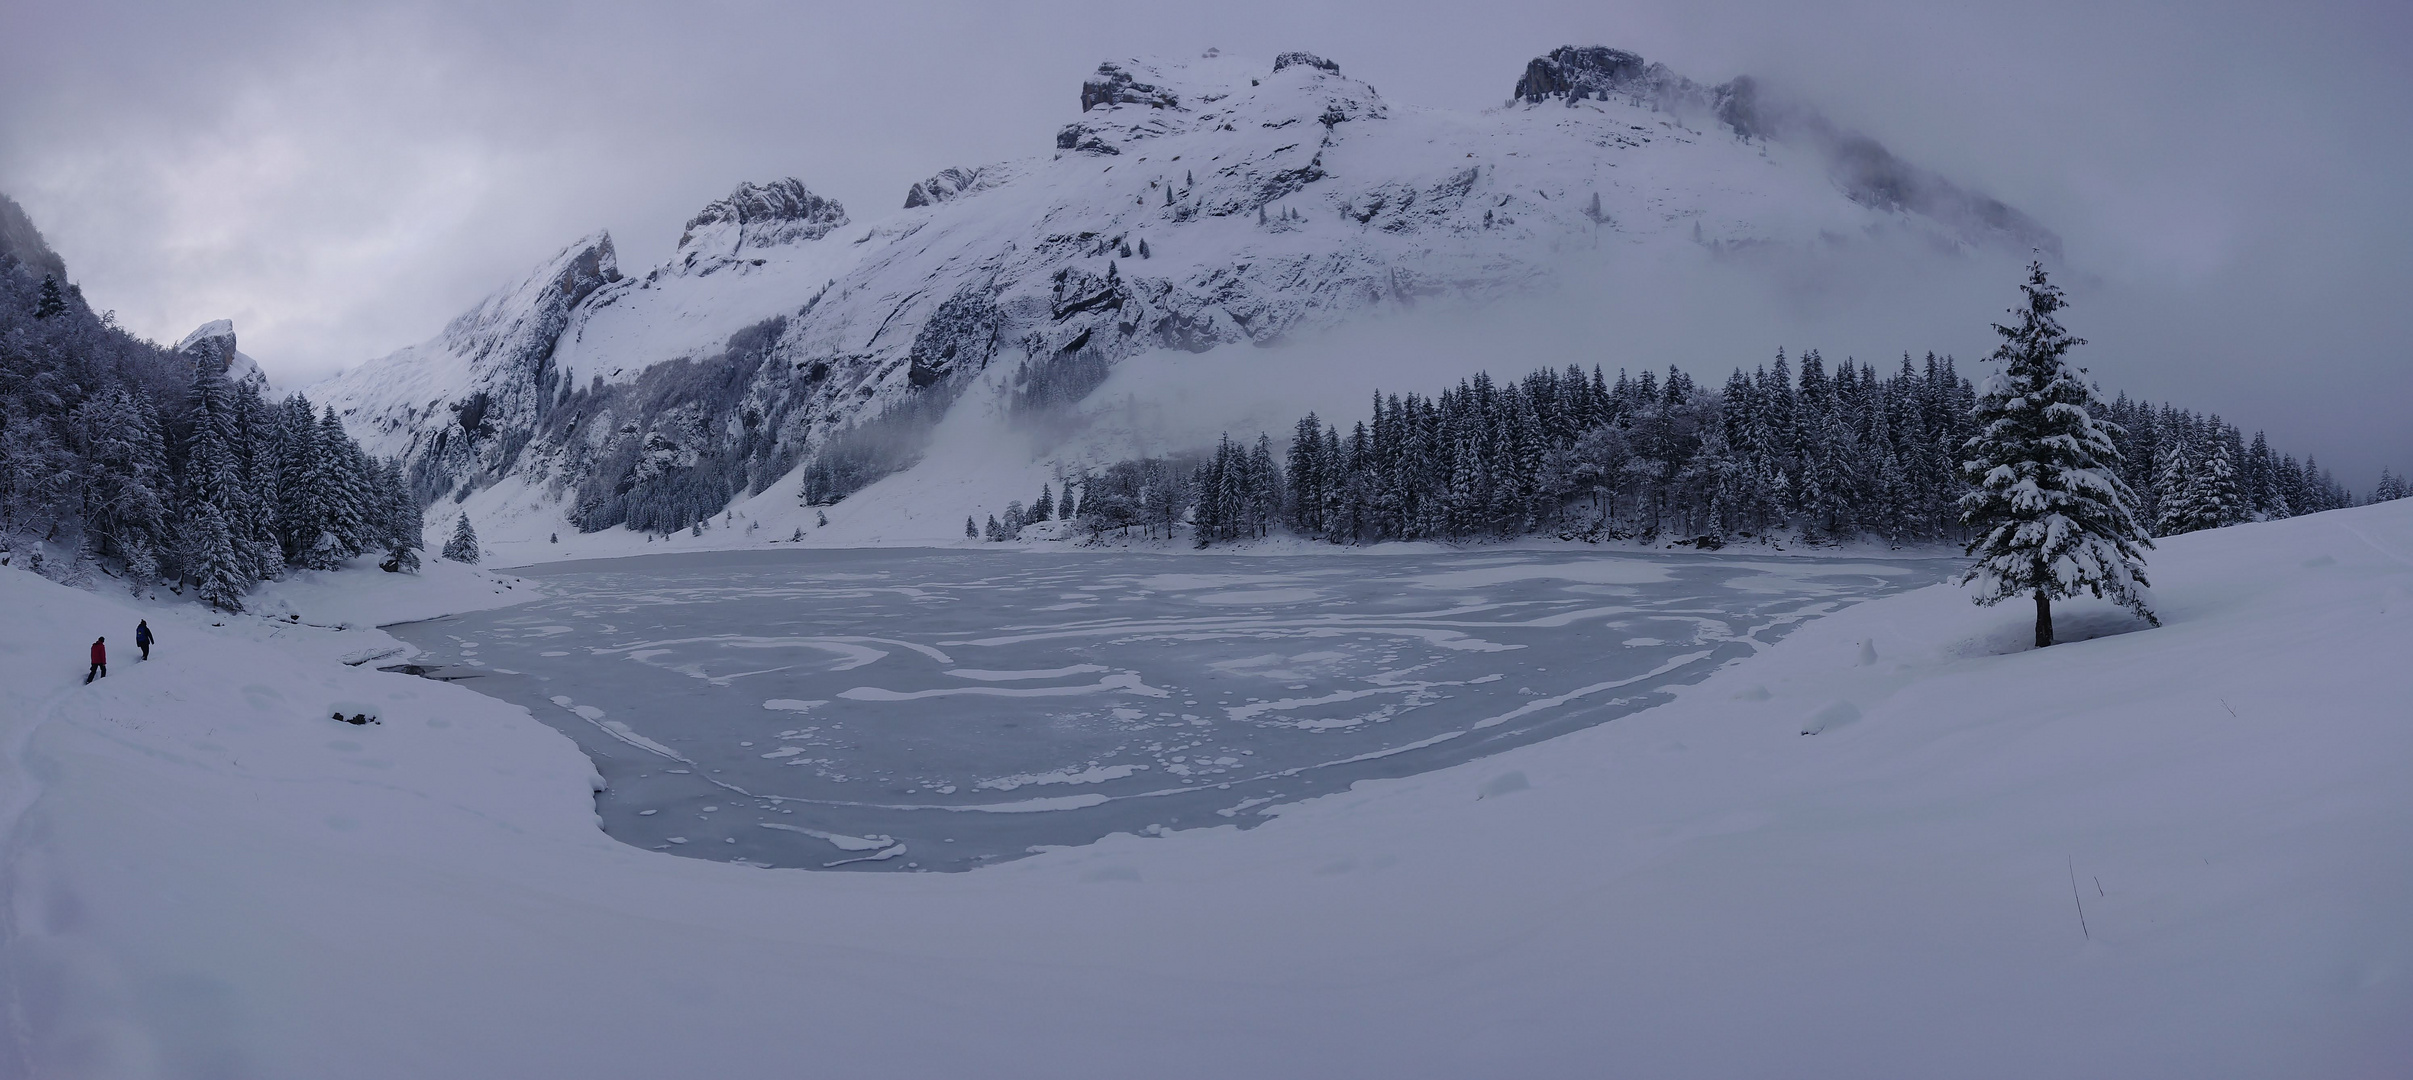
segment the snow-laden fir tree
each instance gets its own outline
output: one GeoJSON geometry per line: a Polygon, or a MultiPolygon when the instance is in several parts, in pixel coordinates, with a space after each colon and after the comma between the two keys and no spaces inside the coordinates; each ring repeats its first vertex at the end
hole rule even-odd
{"type": "Polygon", "coordinates": [[[442,557],[452,561],[474,564],[480,561],[481,556],[476,535],[467,515],[463,513],[458,516],[453,535],[442,550],[442,557]]]}
{"type": "Polygon", "coordinates": [[[191,581],[200,600],[224,611],[239,612],[243,611],[242,597],[252,583],[246,575],[226,522],[216,505],[206,500],[197,500],[189,504],[184,523],[182,562],[184,576],[191,581]]]}
{"type": "Polygon", "coordinates": [[[37,320],[47,319],[66,313],[67,309],[62,292],[54,276],[46,274],[40,287],[39,298],[33,317],[37,320]]]}
{"type": "Polygon", "coordinates": [[[2129,509],[2134,498],[2118,475],[2119,451],[2093,413],[2099,402],[2066,354],[2083,340],[2070,336],[2054,315],[2067,304],[2038,263],[2032,263],[2016,325],[1993,327],[2003,340],[1993,355],[2005,368],[1988,379],[1972,411],[1979,431],[1966,445],[1962,473],[1975,487],[1960,502],[1964,522],[1977,533],[1966,550],[1979,558],[1960,580],[1980,585],[1975,601],[1987,605],[2020,596],[2032,596],[2036,607],[2035,642],[2041,648],[2054,643],[2049,602],[2083,592],[2121,604],[2155,626],[2159,622],[2147,604],[2142,549],[2152,545],[2129,509]]]}
{"type": "MultiPolygon", "coordinates": [[[[422,512],[410,490],[399,459],[388,458],[379,467],[380,487],[385,514],[384,528],[387,556],[379,565],[388,572],[418,572],[421,565],[419,551],[422,546],[422,512]]],[[[557,533],[552,540],[558,542],[557,533]]]]}

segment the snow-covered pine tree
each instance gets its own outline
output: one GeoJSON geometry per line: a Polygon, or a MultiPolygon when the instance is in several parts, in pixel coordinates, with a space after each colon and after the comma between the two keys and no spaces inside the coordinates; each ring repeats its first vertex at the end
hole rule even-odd
{"type": "Polygon", "coordinates": [[[75,446],[87,465],[77,485],[84,498],[83,516],[89,542],[100,555],[123,561],[132,586],[138,589],[156,580],[168,505],[160,490],[167,480],[164,447],[157,421],[145,401],[122,388],[114,388],[77,406],[70,417],[75,446]]]}
{"type": "Polygon", "coordinates": [[[2248,520],[2249,512],[2241,483],[2226,440],[2215,437],[2207,449],[2197,480],[2201,490],[2194,499],[2201,507],[2207,528],[2222,527],[2248,520]]]}
{"type": "Polygon", "coordinates": [[[311,566],[310,555],[324,531],[325,507],[317,486],[318,453],[317,422],[309,400],[297,393],[286,398],[278,407],[279,421],[277,433],[279,472],[277,527],[288,564],[311,566]]]}
{"type": "Polygon", "coordinates": [[[48,319],[65,313],[67,309],[61,289],[54,275],[46,274],[40,287],[39,297],[33,318],[37,320],[48,319]]]}
{"type": "Polygon", "coordinates": [[[278,421],[276,410],[261,398],[254,384],[245,383],[234,387],[234,407],[240,497],[228,526],[253,580],[281,578],[286,566],[275,520],[279,500],[278,421]]]}
{"type": "Polygon", "coordinates": [[[2201,490],[2195,479],[2198,469],[2194,454],[2175,425],[2165,425],[2164,437],[2158,452],[2160,456],[2155,473],[2155,504],[2157,508],[2153,532],[2159,536],[2175,535],[2210,526],[2199,523],[2200,515],[2191,498],[2201,490]]]}
{"type": "Polygon", "coordinates": [[[242,612],[242,596],[253,582],[245,575],[242,560],[236,551],[232,535],[217,506],[206,500],[196,500],[189,507],[184,520],[183,574],[194,586],[199,599],[227,612],[242,612]]]}
{"type": "Polygon", "coordinates": [[[1043,483],[1042,495],[1033,503],[1028,520],[1030,522],[1046,522],[1054,516],[1055,508],[1052,492],[1052,485],[1043,483]]]}
{"type": "Polygon", "coordinates": [[[1988,379],[1972,413],[1979,432],[1967,445],[1962,474],[1977,487],[1961,499],[1963,519],[1977,534],[1966,550],[1980,559],[1959,580],[1980,585],[1975,602],[1988,605],[2019,596],[2032,596],[2036,609],[2035,642],[2039,648],[2054,643],[2049,601],[2083,592],[2121,604],[2151,624],[2159,625],[2142,591],[2147,584],[2141,550],[2152,545],[2130,511],[2132,496],[2117,474],[2118,450],[2094,418],[2095,394],[2066,356],[2082,340],[2069,335],[2055,316],[2067,303],[2038,262],[2031,264],[2015,326],[1994,325],[2003,340],[1993,355],[2005,368],[1988,379]]]}
{"type": "Polygon", "coordinates": [[[233,529],[234,512],[242,497],[232,393],[223,376],[205,368],[196,370],[190,397],[189,424],[184,444],[178,515],[179,575],[203,589],[203,599],[228,610],[240,610],[240,596],[254,582],[233,529]]]}
{"type": "Polygon", "coordinates": [[[363,466],[366,458],[344,431],[331,406],[327,406],[318,424],[314,479],[323,508],[323,531],[314,546],[313,565],[332,569],[364,551],[368,542],[372,509],[363,466]]]}
{"type": "Polygon", "coordinates": [[[451,561],[473,564],[478,563],[482,558],[474,528],[464,512],[458,516],[453,535],[442,550],[442,557],[451,561]]]}
{"type": "Polygon", "coordinates": [[[964,529],[966,538],[975,540],[979,539],[979,531],[973,516],[967,515],[964,529]]]}
{"type": "MultiPolygon", "coordinates": [[[[388,458],[378,467],[384,512],[382,526],[388,557],[379,565],[389,572],[417,572],[421,565],[419,552],[423,544],[423,524],[422,513],[399,459],[388,458]]],[[[552,541],[558,543],[557,533],[552,541]]]]}

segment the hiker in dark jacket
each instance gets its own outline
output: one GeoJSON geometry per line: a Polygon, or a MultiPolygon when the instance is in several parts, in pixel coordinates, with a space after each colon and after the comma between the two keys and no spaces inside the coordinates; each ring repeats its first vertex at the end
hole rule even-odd
{"type": "Polygon", "coordinates": [[[98,637],[90,648],[90,666],[84,683],[88,684],[96,677],[106,677],[106,662],[105,637],[98,637]]]}
{"type": "Polygon", "coordinates": [[[141,659],[147,661],[149,650],[155,640],[153,633],[147,625],[147,620],[138,621],[138,625],[135,635],[135,641],[141,652],[141,659]]]}

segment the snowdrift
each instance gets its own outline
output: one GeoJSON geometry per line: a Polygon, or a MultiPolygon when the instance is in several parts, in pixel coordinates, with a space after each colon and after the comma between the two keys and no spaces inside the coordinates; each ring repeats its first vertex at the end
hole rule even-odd
{"type": "Polygon", "coordinates": [[[0,1075],[50,1077],[1273,1076],[2379,1077],[2413,1060],[2413,815],[2404,659],[2413,653],[2413,500],[2169,539],[2151,563],[2164,628],[2141,631],[2120,612],[2065,605],[2066,645],[2024,650],[2027,611],[1976,608],[1949,586],[1873,601],[1820,620],[1657,710],[1506,755],[1301,804],[1262,827],[1121,837],[969,874],[849,876],[755,869],[636,851],[596,830],[585,759],[522,711],[452,686],[342,664],[384,636],[320,626],[379,606],[508,600],[520,585],[452,567],[416,586],[365,573],[280,595],[290,614],[219,620],[87,594],[0,569],[0,872],[7,918],[0,939],[0,1075]],[[148,616],[163,640],[147,665],[124,652],[106,681],[79,686],[83,644],[148,616]],[[337,701],[376,710],[378,725],[330,722],[337,701]]]}

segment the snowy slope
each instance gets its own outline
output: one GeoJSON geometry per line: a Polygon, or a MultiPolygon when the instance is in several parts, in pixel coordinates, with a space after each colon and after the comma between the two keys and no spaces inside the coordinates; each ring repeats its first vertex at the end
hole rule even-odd
{"type": "MultiPolygon", "coordinates": [[[[1222,385],[1245,349],[1402,314],[1461,311],[1546,291],[1571,273],[1612,266],[1646,280],[1668,258],[1901,242],[1923,250],[2024,251],[2058,242],[2019,212],[1954,186],[1798,107],[1776,108],[1746,79],[1711,89],[1614,50],[1561,50],[1534,62],[1508,105],[1472,113],[1398,103],[1312,55],[1106,63],[1081,86],[1080,111],[1047,154],[1005,164],[947,170],[911,187],[900,210],[863,223],[793,179],[743,186],[696,215],[671,260],[638,276],[623,275],[608,235],[585,237],[424,344],[360,366],[310,392],[335,406],[372,452],[407,456],[425,493],[493,492],[470,508],[483,524],[539,535],[597,522],[593,507],[619,499],[719,507],[783,481],[837,429],[914,400],[1000,402],[1016,365],[1089,348],[1110,359],[1199,356],[1180,368],[1185,386],[1222,385]]],[[[1083,448],[1017,447],[1034,479],[1083,448]]],[[[1457,371],[1499,360],[1497,341],[1456,358],[1457,371]]],[[[1204,404],[1185,419],[1202,431],[1233,419],[1204,404]]],[[[1386,374],[1358,364],[1356,396],[1386,374]]],[[[922,468],[918,480],[949,482],[946,469],[922,468]]]]}
{"type": "MultiPolygon", "coordinates": [[[[2171,538],[2153,559],[2163,628],[2146,632],[2109,609],[2062,611],[2071,644],[2025,650],[2026,611],[1974,608],[1951,586],[1900,594],[1823,618],[1655,710],[1481,762],[1307,802],[1261,827],[1117,838],[969,874],[855,876],[760,870],[636,851],[596,831],[586,761],[524,712],[453,687],[335,663],[381,634],[317,629],[319,600],[294,596],[302,628],[129,606],[0,568],[0,759],[1,1075],[55,1077],[1261,1076],[2358,1077],[2395,1075],[2413,1055],[2413,810],[2403,659],[2413,648],[2413,501],[2171,538]],[[81,643],[147,614],[164,632],[157,658],[79,687],[81,643]],[[378,727],[334,726],[322,713],[337,702],[382,713],[378,727]]],[[[427,601],[326,590],[352,606],[427,601]]]]}

